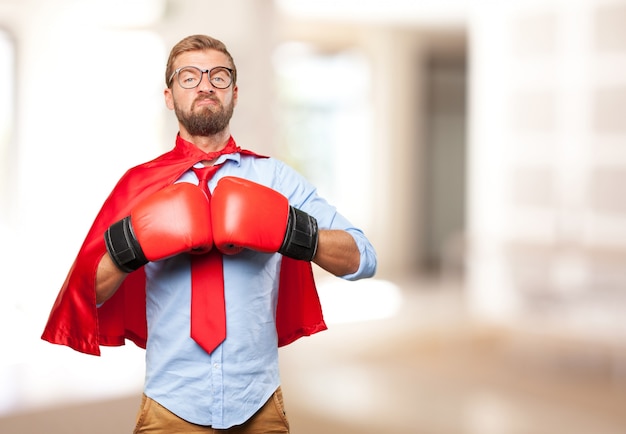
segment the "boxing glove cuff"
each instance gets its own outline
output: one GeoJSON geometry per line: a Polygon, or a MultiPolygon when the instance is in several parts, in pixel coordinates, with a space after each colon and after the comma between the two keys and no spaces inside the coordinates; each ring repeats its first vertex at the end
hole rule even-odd
{"type": "Polygon", "coordinates": [[[129,215],[123,219],[111,225],[104,234],[106,248],[112,260],[119,269],[125,272],[129,273],[136,270],[148,262],[134,234],[129,215]]]}
{"type": "Polygon", "coordinates": [[[278,252],[291,258],[308,261],[312,261],[316,253],[318,242],[318,227],[317,220],[308,214],[291,206],[290,205],[286,233],[281,247],[278,252]]]}

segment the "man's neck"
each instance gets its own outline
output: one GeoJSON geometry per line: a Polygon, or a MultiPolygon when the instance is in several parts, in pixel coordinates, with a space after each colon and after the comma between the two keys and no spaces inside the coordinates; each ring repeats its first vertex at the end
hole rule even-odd
{"type": "Polygon", "coordinates": [[[206,153],[220,151],[227,145],[231,135],[229,129],[227,128],[221,132],[211,136],[194,136],[189,134],[188,132],[181,128],[180,133],[181,138],[193,144],[206,153]]]}

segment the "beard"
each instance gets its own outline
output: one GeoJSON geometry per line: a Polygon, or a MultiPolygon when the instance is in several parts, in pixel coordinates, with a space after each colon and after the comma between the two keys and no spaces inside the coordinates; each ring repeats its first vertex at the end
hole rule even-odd
{"type": "MultiPolygon", "coordinates": [[[[205,106],[198,110],[194,110],[195,101],[191,110],[186,112],[175,103],[174,104],[175,113],[179,121],[191,136],[211,136],[219,133],[225,130],[229,123],[234,111],[234,103],[232,102],[224,107],[219,100],[207,96],[203,98],[209,98],[218,103],[218,105],[214,107],[215,111],[213,111],[211,106],[205,106]]],[[[202,98],[195,100],[200,101],[202,98]]]]}

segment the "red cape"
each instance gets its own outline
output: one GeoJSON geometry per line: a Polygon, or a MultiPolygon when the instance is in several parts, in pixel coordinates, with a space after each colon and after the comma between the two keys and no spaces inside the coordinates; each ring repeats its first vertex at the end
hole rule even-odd
{"type": "MultiPolygon", "coordinates": [[[[143,267],[129,274],[115,294],[100,308],[96,308],[95,293],[96,267],[106,251],[103,235],[108,226],[128,215],[135,203],[174,182],[196,162],[206,159],[207,155],[196,147],[178,137],[174,149],[148,162],[135,167],[125,173],[104,203],[85,239],[52,308],[41,339],[57,344],[65,345],[86,354],[100,355],[100,345],[111,346],[122,346],[128,338],[141,348],[145,348],[147,338],[145,276],[143,267]]],[[[307,336],[326,329],[310,263],[283,257],[281,266],[276,321],[279,346],[286,345],[303,336],[307,336]]],[[[254,153],[236,148],[241,154],[258,156],[254,153]]]]}

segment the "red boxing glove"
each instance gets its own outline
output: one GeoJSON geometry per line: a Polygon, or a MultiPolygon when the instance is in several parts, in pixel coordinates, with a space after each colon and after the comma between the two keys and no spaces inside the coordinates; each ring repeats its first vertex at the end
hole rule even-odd
{"type": "Polygon", "coordinates": [[[166,187],[138,203],[131,211],[130,215],[110,226],[104,234],[107,250],[113,261],[122,271],[129,272],[134,271],[148,262],[167,258],[183,252],[206,253],[212,248],[212,236],[209,201],[204,192],[195,185],[183,182],[166,187]]]}
{"type": "Polygon", "coordinates": [[[272,189],[241,178],[225,177],[218,182],[211,199],[211,210],[215,245],[222,253],[235,254],[246,248],[262,252],[278,252],[291,258],[310,261],[314,258],[317,249],[318,237],[318,228],[316,219],[308,214],[289,205],[287,198],[272,189]]]}

